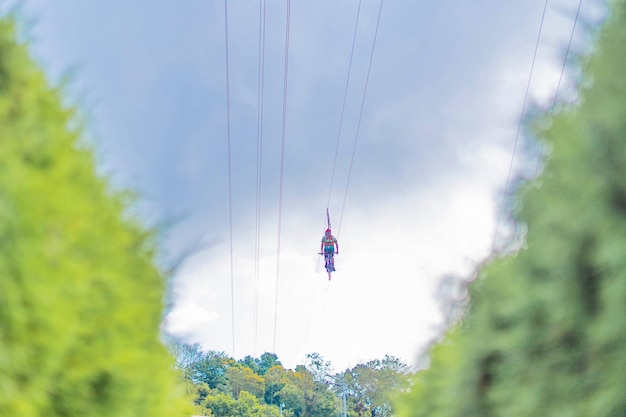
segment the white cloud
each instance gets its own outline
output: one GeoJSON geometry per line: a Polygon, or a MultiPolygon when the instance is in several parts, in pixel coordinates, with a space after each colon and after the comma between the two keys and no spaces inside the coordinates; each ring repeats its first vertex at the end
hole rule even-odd
{"type": "Polygon", "coordinates": [[[167,332],[180,336],[184,338],[194,335],[201,328],[221,318],[220,314],[214,311],[210,311],[207,306],[200,305],[192,300],[187,300],[178,304],[176,309],[169,313],[164,323],[164,326],[167,332]]]}
{"type": "MultiPolygon", "coordinates": [[[[277,313],[276,354],[290,368],[302,362],[306,353],[319,352],[338,369],[387,354],[398,356],[412,364],[417,353],[434,335],[435,328],[441,319],[433,294],[439,277],[445,274],[468,274],[490,249],[494,215],[492,190],[470,176],[441,188],[436,187],[419,193],[407,190],[405,195],[381,198],[358,208],[350,207],[339,237],[340,251],[336,261],[337,271],[329,283],[322,267],[316,273],[315,258],[323,229],[321,221],[308,213],[286,213],[284,220],[284,233],[281,237],[280,271],[277,303],[275,298],[276,268],[275,245],[264,246],[260,260],[260,277],[258,295],[258,339],[254,342],[254,250],[249,250],[246,257],[237,252],[234,263],[236,356],[260,354],[274,348],[274,318],[277,313]]],[[[203,300],[206,305],[221,306],[227,312],[230,296],[229,255],[225,247],[219,247],[219,256],[200,255],[191,269],[204,272],[180,277],[173,309],[166,322],[171,323],[193,311],[187,305],[192,298],[197,306],[199,288],[211,289],[217,296],[203,300]]],[[[212,349],[223,350],[231,354],[232,321],[229,315],[222,314],[219,320],[187,323],[182,329],[172,326],[167,329],[175,335],[185,334],[190,341],[197,341],[212,349]]],[[[240,247],[241,242],[253,242],[250,232],[239,234],[233,246],[240,247]]],[[[275,240],[269,227],[263,234],[263,242],[275,240]]]]}

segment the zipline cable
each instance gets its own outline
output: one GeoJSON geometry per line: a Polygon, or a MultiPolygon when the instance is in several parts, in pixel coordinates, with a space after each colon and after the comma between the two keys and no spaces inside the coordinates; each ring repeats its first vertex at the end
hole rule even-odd
{"type": "Polygon", "coordinates": [[[492,253],[495,252],[495,248],[498,236],[498,231],[500,226],[508,191],[517,148],[524,117],[533,73],[537,54],[545,18],[548,2],[548,0],[545,1],[538,33],[529,74],[524,98],[520,117],[515,138],[511,159],[508,170],[505,186],[494,233],[494,238],[492,244],[492,253]]]}
{"type": "MultiPolygon", "coordinates": [[[[348,93],[355,47],[360,16],[362,0],[359,0],[356,16],[352,40],[350,56],[349,60],[346,80],[338,130],[335,152],[333,163],[328,196],[327,203],[325,225],[326,223],[328,228],[331,228],[330,223],[329,209],[334,181],[340,141],[343,127],[343,123],[348,93]]],[[[312,319],[312,314],[308,321],[305,334],[305,347],[308,343],[309,331],[312,319]]],[[[315,286],[312,296],[311,305],[315,299],[317,291],[317,286],[315,286]]],[[[316,273],[320,266],[321,257],[317,257],[316,273]]]]}
{"type": "MultiPolygon", "coordinates": [[[[561,70],[556,90],[554,96],[551,108],[554,112],[559,92],[569,56],[576,27],[579,17],[583,0],[579,0],[578,8],[576,14],[572,28],[565,56],[561,70]]],[[[540,150],[536,168],[535,171],[535,177],[537,176],[541,165],[544,158],[544,144],[545,143],[541,142],[540,150]]]]}
{"type": "MultiPolygon", "coordinates": [[[[351,174],[357,145],[364,107],[371,71],[374,54],[380,23],[384,0],[381,0],[378,12],[372,45],[370,53],[368,68],[363,92],[355,137],[352,152],[345,190],[339,223],[335,236],[338,236],[340,230],[346,203],[351,174]]],[[[352,59],[360,11],[360,7],[361,3],[359,1],[359,9],[357,13],[357,18],[355,26],[354,36],[350,61],[350,69],[351,67],[352,59]]],[[[322,307],[320,322],[324,321],[324,315],[327,301],[330,290],[330,282],[329,284],[324,298],[323,309],[322,307]]],[[[330,226],[330,219],[327,207],[327,215],[326,220],[330,226]]],[[[329,203],[332,190],[332,178],[331,180],[331,188],[329,192],[329,203]]],[[[343,120],[343,107],[341,119],[343,120]]],[[[344,95],[344,106],[346,98],[344,95]]],[[[334,166],[333,168],[333,178],[334,176],[334,166]]],[[[346,86],[346,93],[347,91],[347,84],[346,86]]]]}
{"type": "Polygon", "coordinates": [[[275,294],[274,319],[273,351],[276,352],[277,323],[278,315],[278,300],[280,268],[280,253],[281,233],[282,211],[283,188],[284,170],[285,137],[286,127],[287,101],[288,70],[290,14],[290,0],[287,0],[286,26],[285,35],[284,67],[283,84],[283,97],[282,120],[281,147],[280,173],[279,190],[278,225],[277,252],[276,277],[275,294]]]}
{"type": "Polygon", "coordinates": [[[353,59],[356,40],[362,0],[359,1],[354,29],[353,37],[346,81],[339,125],[335,152],[331,177],[327,203],[327,213],[330,203],[333,186],[339,147],[343,124],[345,110],[348,92],[350,78],[353,59]]]}
{"type": "MultiPolygon", "coordinates": [[[[512,156],[507,177],[504,193],[500,207],[494,235],[494,239],[492,245],[492,252],[495,252],[498,233],[503,213],[509,185],[515,153],[515,150],[517,146],[518,138],[523,120],[526,101],[530,85],[530,80],[532,76],[532,65],[529,79],[519,124],[515,141],[515,145],[512,156]]],[[[579,2],[572,28],[567,49],[553,101],[553,109],[554,109],[569,55],[574,35],[582,4],[582,0],[579,0],[579,2]]],[[[535,50],[535,54],[533,58],[533,67],[538,46],[548,1],[546,0],[542,17],[539,33],[535,50]]],[[[535,176],[537,175],[544,156],[544,146],[542,142],[535,172],[535,176]]]]}
{"type": "Polygon", "coordinates": [[[229,223],[230,267],[231,301],[232,347],[233,358],[235,355],[235,308],[233,262],[233,238],[232,215],[232,189],[231,166],[231,142],[230,119],[230,88],[229,63],[228,18],[228,9],[227,0],[224,0],[224,17],[225,39],[226,84],[227,130],[227,144],[228,188],[229,223]]]}
{"type": "MultiPolygon", "coordinates": [[[[360,15],[362,0],[359,0],[356,17],[349,62],[346,81],[344,91],[343,101],[342,105],[339,125],[334,157],[330,182],[329,190],[326,207],[327,207],[327,217],[330,204],[336,169],[336,167],[341,136],[346,105],[350,78],[354,52],[356,42],[357,32],[360,15]]],[[[319,257],[317,261],[319,268],[320,259],[319,257]]]]}
{"type": "Polygon", "coordinates": [[[354,142],[348,173],[344,196],[339,222],[339,224],[336,235],[338,236],[340,231],[345,208],[350,181],[352,169],[358,141],[363,112],[369,81],[376,43],[384,0],[381,0],[375,29],[374,37],[371,50],[367,74],[363,94],[357,126],[354,142]]]}
{"type": "Polygon", "coordinates": [[[256,179],[256,201],[255,234],[254,276],[254,304],[253,327],[253,353],[256,357],[257,352],[258,332],[258,319],[260,260],[260,232],[261,210],[261,188],[262,166],[263,122],[264,86],[265,48],[265,25],[266,7],[265,0],[259,0],[259,40],[258,51],[259,55],[258,70],[257,124],[257,156],[256,179]]]}

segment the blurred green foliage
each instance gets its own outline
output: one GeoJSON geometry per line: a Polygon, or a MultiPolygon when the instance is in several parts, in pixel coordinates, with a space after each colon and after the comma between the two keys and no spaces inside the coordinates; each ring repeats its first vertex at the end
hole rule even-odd
{"type": "Polygon", "coordinates": [[[184,388],[174,370],[174,360],[158,338],[163,306],[164,278],[155,266],[153,237],[126,214],[129,199],[110,190],[107,180],[97,175],[92,151],[81,140],[83,133],[76,110],[63,105],[63,91],[50,87],[41,69],[30,57],[27,43],[17,41],[15,18],[0,17],[0,415],[14,417],[53,416],[179,416],[191,414],[184,388]]]}
{"type": "Polygon", "coordinates": [[[479,271],[477,279],[470,287],[471,304],[467,316],[432,350],[430,369],[415,374],[412,390],[397,403],[402,417],[566,416],[571,417],[603,416],[612,417],[626,416],[626,62],[626,1],[614,1],[611,13],[597,36],[595,52],[583,64],[583,78],[577,102],[557,112],[546,112],[537,124],[538,135],[550,149],[543,175],[519,188],[517,220],[527,224],[526,246],[513,256],[493,260],[479,271]]]}

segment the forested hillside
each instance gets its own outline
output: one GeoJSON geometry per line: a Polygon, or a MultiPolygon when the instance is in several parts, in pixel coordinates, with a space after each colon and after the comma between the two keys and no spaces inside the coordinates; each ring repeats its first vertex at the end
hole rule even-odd
{"type": "Polygon", "coordinates": [[[27,43],[17,41],[15,18],[0,17],[0,415],[14,417],[53,416],[132,416],[169,417],[191,415],[191,404],[175,371],[173,358],[159,340],[164,278],[155,266],[152,236],[126,215],[128,204],[123,195],[111,191],[107,180],[97,176],[92,152],[82,138],[84,134],[76,110],[63,105],[63,92],[50,86],[41,70],[30,57],[27,43]]]}
{"type": "Polygon", "coordinates": [[[344,398],[346,416],[357,417],[389,417],[393,415],[392,399],[395,394],[405,388],[407,383],[408,367],[396,358],[388,356],[380,360],[373,360],[338,373],[332,373],[331,364],[317,354],[309,354],[305,364],[297,366],[295,370],[285,369],[275,354],[266,353],[257,358],[248,356],[238,361],[221,352],[202,352],[198,345],[187,345],[173,344],[172,349],[177,359],[179,368],[183,371],[189,392],[194,396],[197,414],[218,417],[284,416],[289,417],[330,417],[344,415],[344,398]]]}
{"type": "Polygon", "coordinates": [[[401,416],[453,417],[528,416],[626,416],[626,185],[626,1],[614,1],[610,15],[597,38],[595,51],[589,59],[582,62],[583,74],[577,102],[562,109],[552,109],[535,121],[536,131],[548,150],[545,167],[539,178],[522,186],[517,193],[517,221],[527,225],[527,233],[524,246],[516,255],[491,260],[470,287],[470,306],[465,318],[431,351],[431,368],[416,375],[412,389],[399,404],[401,416]]]}

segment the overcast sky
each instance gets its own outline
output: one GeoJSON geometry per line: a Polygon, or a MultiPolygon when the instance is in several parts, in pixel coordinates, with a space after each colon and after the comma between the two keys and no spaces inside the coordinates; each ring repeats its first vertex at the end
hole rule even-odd
{"type": "MultiPolygon", "coordinates": [[[[228,7],[232,221],[232,271],[229,219],[224,1],[24,0],[21,14],[33,23],[29,30],[34,54],[54,82],[71,73],[68,101],[78,103],[89,121],[87,136],[97,144],[101,170],[119,186],[136,190],[141,197],[136,210],[148,224],[163,227],[161,260],[165,265],[191,250],[172,282],[169,308],[162,327],[166,333],[239,358],[274,350],[288,368],[303,362],[306,353],[318,352],[340,370],[389,353],[410,364],[440,329],[441,317],[434,294],[442,275],[467,276],[489,253],[515,143],[545,0],[384,1],[373,56],[372,51],[380,0],[361,1],[352,64],[349,68],[359,0],[292,1],[290,13],[281,223],[278,233],[287,2],[266,0],[263,80],[262,135],[258,135],[260,1],[230,1],[228,7]],[[328,206],[340,247],[333,279],[329,281],[317,256],[328,206]],[[257,170],[257,142],[263,140],[260,177],[257,170]],[[257,182],[260,186],[260,219],[257,224],[257,182]],[[258,224],[260,248],[255,249],[258,224]]],[[[548,3],[530,87],[528,108],[552,103],[579,0],[552,0],[548,3]]],[[[584,51],[590,24],[603,14],[598,1],[584,1],[573,45],[574,52],[584,51]]],[[[513,173],[534,163],[526,129],[522,129],[513,173]]],[[[575,70],[570,66],[561,85],[562,98],[571,101],[575,70]]]]}

